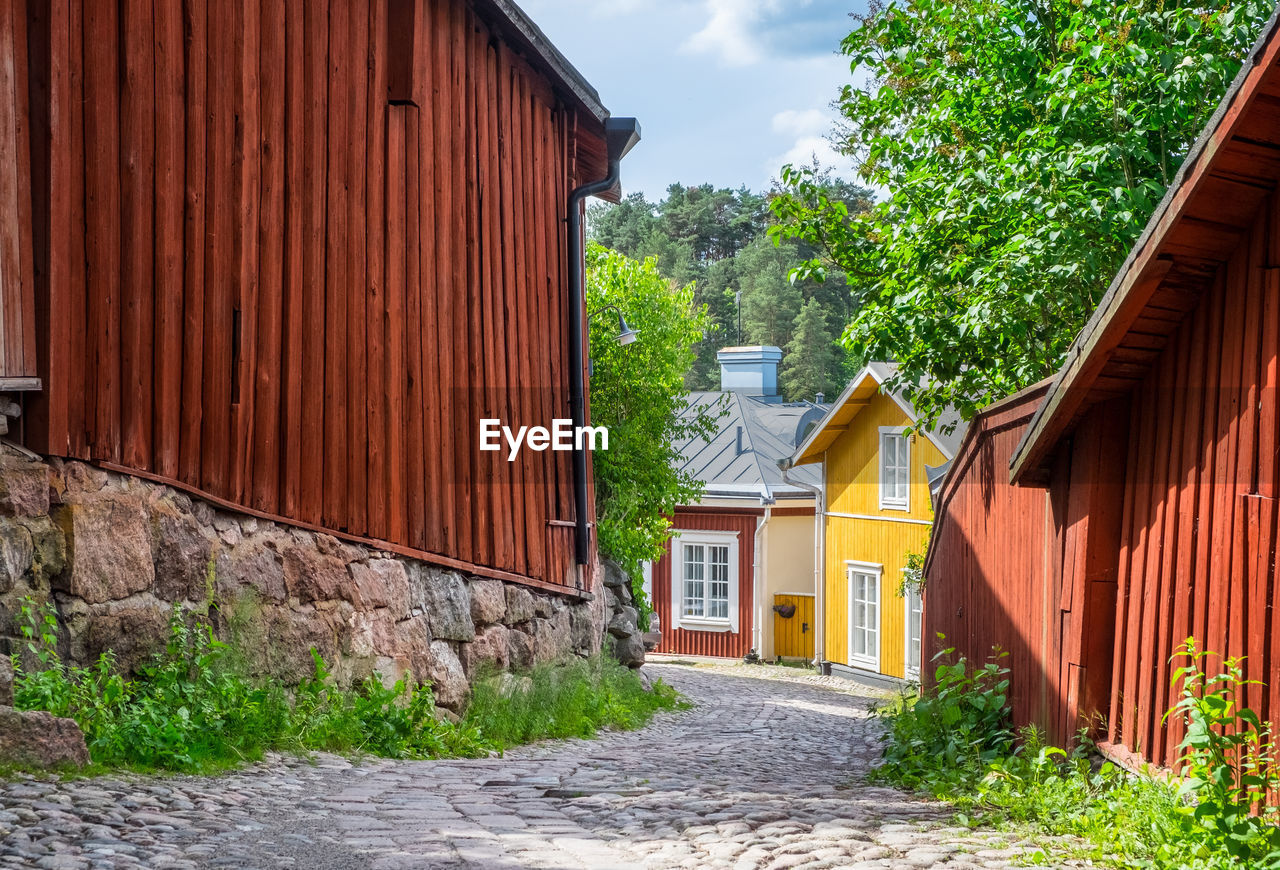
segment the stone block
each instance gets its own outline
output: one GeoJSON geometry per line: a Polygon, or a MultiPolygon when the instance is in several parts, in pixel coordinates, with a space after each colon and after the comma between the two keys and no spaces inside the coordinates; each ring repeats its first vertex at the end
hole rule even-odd
{"type": "Polygon", "coordinates": [[[59,588],[92,604],[122,599],[152,588],[155,576],[150,527],[141,499],[131,494],[103,494],[67,504],[58,511],[57,519],[67,542],[69,569],[59,576],[59,588]]]}
{"type": "Polygon", "coordinates": [[[85,766],[90,761],[83,733],[74,720],[56,717],[46,712],[21,712],[8,707],[0,707],[0,760],[13,764],[31,767],[85,766]]]}
{"type": "Polygon", "coordinates": [[[27,530],[31,537],[32,545],[31,563],[28,569],[28,577],[32,587],[43,588],[67,567],[67,550],[66,541],[62,531],[49,517],[18,518],[17,523],[27,530]]]}
{"type": "Polygon", "coordinates": [[[11,516],[30,517],[48,515],[50,508],[51,475],[49,466],[42,462],[6,452],[0,460],[0,514],[11,516]]]}
{"type": "Polygon", "coordinates": [[[18,520],[7,517],[0,517],[0,595],[8,592],[21,581],[31,567],[34,559],[34,542],[30,531],[18,520]]]}
{"type": "Polygon", "coordinates": [[[355,603],[364,609],[387,608],[399,619],[409,613],[409,580],[403,563],[395,559],[371,559],[365,562],[356,562],[349,566],[358,599],[355,603]]]}
{"type": "Polygon", "coordinates": [[[280,549],[287,549],[286,539],[274,540],[260,535],[241,542],[238,546],[221,548],[215,559],[215,593],[219,604],[225,604],[238,600],[250,590],[257,600],[282,603],[288,599],[288,590],[285,577],[285,561],[280,549]]]}
{"type": "Polygon", "coordinates": [[[475,637],[475,629],[471,614],[471,602],[467,583],[458,573],[425,569],[420,574],[418,594],[422,609],[426,614],[433,639],[469,642],[475,637]]]}
{"type": "Polygon", "coordinates": [[[605,560],[603,563],[602,580],[603,584],[607,587],[613,588],[624,587],[629,588],[632,583],[629,576],[618,563],[612,560],[605,560]]]}
{"type": "Polygon", "coordinates": [[[88,663],[96,661],[101,654],[109,650],[115,654],[119,668],[125,672],[134,672],[152,656],[164,648],[168,640],[171,608],[150,596],[140,596],[139,600],[115,606],[90,608],[84,616],[73,621],[69,628],[72,638],[72,650],[79,650],[82,638],[84,660],[88,663]]]}
{"type": "Polygon", "coordinates": [[[293,543],[286,547],[283,554],[283,578],[288,594],[303,603],[333,600],[349,596],[353,587],[346,563],[337,557],[323,553],[315,547],[293,543]]]}
{"type": "Polygon", "coordinates": [[[436,640],[431,643],[431,663],[425,676],[431,686],[436,705],[461,713],[466,703],[469,693],[469,685],[466,674],[455,650],[448,641],[436,640]]]}
{"type": "Polygon", "coordinates": [[[190,513],[183,513],[167,506],[159,506],[154,514],[152,523],[154,539],[153,568],[155,579],[155,594],[163,600],[173,602],[189,601],[198,603],[208,596],[208,567],[214,540],[190,513]]]}
{"type": "Polygon", "coordinates": [[[508,663],[510,668],[517,671],[528,671],[534,666],[534,649],[532,637],[528,634],[519,630],[509,630],[507,637],[508,651],[508,663]]]}
{"type": "Polygon", "coordinates": [[[569,607],[571,639],[573,652],[578,655],[589,656],[599,651],[601,640],[601,632],[594,616],[592,606],[593,602],[585,601],[569,607]]]}
{"type": "Polygon", "coordinates": [[[557,601],[552,597],[548,595],[539,594],[534,596],[533,600],[534,608],[534,615],[539,618],[546,619],[551,618],[557,611],[557,601]]]}
{"type": "Polygon", "coordinates": [[[506,615],[507,607],[504,585],[501,581],[476,579],[470,582],[471,604],[471,615],[474,623],[483,625],[501,623],[506,615]]]}
{"type": "Polygon", "coordinates": [[[533,657],[535,663],[553,662],[568,656],[572,653],[572,639],[569,613],[565,609],[549,619],[534,619],[533,624],[533,657]]]}
{"type": "Polygon", "coordinates": [[[474,640],[469,643],[461,644],[460,657],[464,670],[470,679],[474,680],[485,670],[499,671],[507,669],[509,662],[509,648],[508,635],[511,631],[502,625],[490,625],[478,631],[474,640]]]}
{"type": "Polygon", "coordinates": [[[641,667],[645,661],[645,650],[643,641],[639,634],[635,634],[620,638],[614,637],[610,645],[611,651],[615,659],[625,666],[635,669],[641,667]]]}
{"type": "Polygon", "coordinates": [[[638,633],[638,611],[634,608],[629,606],[620,609],[613,614],[608,626],[608,633],[615,637],[626,637],[638,633]]]}
{"type": "Polygon", "coordinates": [[[525,622],[533,618],[534,614],[534,598],[528,589],[515,585],[507,585],[505,589],[506,609],[506,624],[513,625],[525,622]]]}
{"type": "Polygon", "coordinates": [[[0,706],[12,706],[13,702],[13,693],[14,671],[10,659],[6,656],[0,656],[0,706]]]}
{"type": "Polygon", "coordinates": [[[432,665],[431,654],[431,636],[425,616],[416,616],[401,621],[395,624],[397,655],[406,660],[408,670],[416,681],[426,681],[432,665]]]}

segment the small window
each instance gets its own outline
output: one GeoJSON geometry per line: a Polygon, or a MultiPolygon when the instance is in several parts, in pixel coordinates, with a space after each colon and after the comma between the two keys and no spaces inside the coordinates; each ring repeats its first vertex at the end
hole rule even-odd
{"type": "Polygon", "coordinates": [[[672,541],[671,590],[673,629],[680,628],[698,631],[737,632],[739,598],[738,533],[703,530],[678,531],[672,541]]]}
{"type": "Polygon", "coordinates": [[[725,545],[684,544],[683,575],[684,586],[682,616],[728,621],[729,615],[729,547],[725,545]]]}
{"type": "Polygon", "coordinates": [[[881,509],[909,510],[910,441],[898,427],[884,427],[880,433],[879,484],[879,505],[881,509]]]}

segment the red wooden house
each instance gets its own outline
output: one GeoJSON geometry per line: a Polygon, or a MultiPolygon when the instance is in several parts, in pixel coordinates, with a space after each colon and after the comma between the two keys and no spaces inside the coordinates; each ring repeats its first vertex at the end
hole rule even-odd
{"type": "Polygon", "coordinates": [[[1088,720],[1103,721],[1112,749],[1167,766],[1176,760],[1180,727],[1160,720],[1176,698],[1169,661],[1182,641],[1194,635],[1202,648],[1247,658],[1246,675],[1266,684],[1248,689],[1247,701],[1264,720],[1280,718],[1280,622],[1272,618],[1280,595],[1275,562],[1280,440],[1276,394],[1280,331],[1280,35],[1274,17],[1052,383],[989,410],[964,447],[976,460],[956,467],[944,489],[927,570],[926,631],[942,631],[971,657],[984,658],[994,642],[1014,651],[1017,717],[1044,725],[1059,740],[1088,720]],[[1013,485],[1002,475],[1008,461],[1013,485]]]}
{"type": "Polygon", "coordinates": [[[480,417],[546,426],[553,418],[584,417],[580,210],[585,195],[617,195],[617,162],[639,136],[633,120],[611,118],[593,90],[515,5],[505,0],[233,0],[227,3],[186,0],[0,1],[0,389],[24,389],[21,442],[40,454],[78,459],[179,487],[228,508],[319,530],[469,572],[572,593],[581,590],[591,547],[590,470],[585,454],[524,451],[515,463],[477,449],[480,417]]]}

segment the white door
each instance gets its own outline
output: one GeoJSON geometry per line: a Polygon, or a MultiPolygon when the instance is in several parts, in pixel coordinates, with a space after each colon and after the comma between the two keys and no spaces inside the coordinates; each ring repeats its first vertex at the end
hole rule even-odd
{"type": "Polygon", "coordinates": [[[878,566],[850,564],[847,570],[850,608],[849,625],[849,665],[879,672],[880,644],[880,582],[882,571],[878,566]]]}
{"type": "Polygon", "coordinates": [[[906,649],[905,672],[908,679],[919,679],[921,665],[922,643],[922,598],[918,590],[909,590],[906,595],[905,607],[906,615],[906,649]]]}

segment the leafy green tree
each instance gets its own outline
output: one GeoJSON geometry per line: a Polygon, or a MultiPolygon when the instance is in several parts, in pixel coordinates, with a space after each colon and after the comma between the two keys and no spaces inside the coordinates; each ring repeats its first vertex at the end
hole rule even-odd
{"type": "Polygon", "coordinates": [[[812,401],[817,393],[823,393],[832,399],[843,385],[844,377],[833,378],[833,373],[843,374],[839,365],[841,354],[821,303],[815,298],[804,303],[795,320],[793,338],[788,346],[781,375],[784,393],[793,400],[806,399],[812,401]]]}
{"type": "Polygon", "coordinates": [[[790,280],[789,273],[800,258],[795,255],[795,245],[778,247],[762,236],[746,247],[734,260],[739,270],[738,288],[741,292],[744,344],[772,345],[786,349],[790,342],[796,318],[804,301],[802,290],[798,283],[790,280]]]}
{"type": "Polygon", "coordinates": [[[862,179],[890,193],[867,213],[850,209],[809,169],[784,168],[784,193],[773,200],[776,240],[801,240],[819,252],[797,270],[801,277],[820,277],[832,267],[847,273],[856,311],[843,336],[855,360],[890,359],[899,362],[899,380],[929,423],[950,403],[968,417],[986,403],[1053,372],[1167,187],[1191,143],[1210,115],[1273,6],[1269,0],[1206,4],[1200,0],[898,0],[886,6],[877,1],[841,45],[852,66],[872,74],[866,87],[845,86],[840,97],[843,146],[860,161],[862,179]]]}
{"type": "Polygon", "coordinates": [[[635,580],[636,601],[644,600],[639,584],[641,561],[660,557],[675,506],[694,502],[701,496],[702,482],[676,468],[676,444],[691,437],[709,435],[715,419],[704,412],[690,420],[680,416],[689,403],[682,381],[709,321],[704,309],[694,303],[692,286],[677,287],[661,275],[652,259],[641,263],[591,242],[587,250],[587,310],[600,313],[590,322],[590,347],[593,366],[590,394],[592,424],[609,428],[609,449],[593,454],[599,550],[618,561],[635,580]],[[638,340],[624,347],[617,344],[617,319],[600,309],[615,305],[639,334],[638,340]]]}

